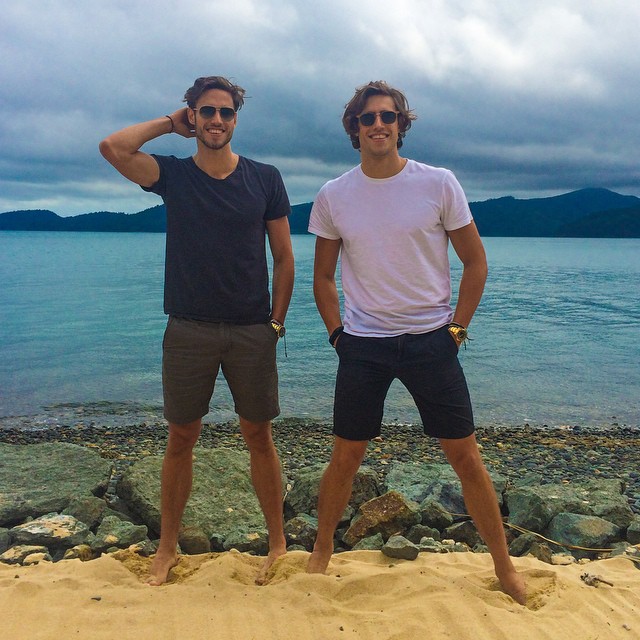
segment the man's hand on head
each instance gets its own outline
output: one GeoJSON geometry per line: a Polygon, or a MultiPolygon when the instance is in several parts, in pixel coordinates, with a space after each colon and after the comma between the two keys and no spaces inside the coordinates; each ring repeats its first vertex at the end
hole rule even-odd
{"type": "Polygon", "coordinates": [[[186,138],[191,138],[195,136],[194,126],[189,122],[188,115],[188,107],[184,107],[169,115],[173,122],[173,132],[186,138]]]}

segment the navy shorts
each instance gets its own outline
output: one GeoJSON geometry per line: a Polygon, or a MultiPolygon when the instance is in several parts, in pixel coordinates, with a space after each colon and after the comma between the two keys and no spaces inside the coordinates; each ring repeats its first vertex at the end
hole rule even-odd
{"type": "Polygon", "coordinates": [[[472,406],[464,374],[458,359],[458,347],[445,326],[426,334],[406,334],[394,337],[376,338],[354,336],[344,332],[337,341],[336,348],[339,359],[334,402],[334,434],[348,440],[368,440],[380,434],[386,395],[393,380],[397,378],[410,392],[420,413],[425,434],[438,438],[461,439],[474,433],[472,406]]]}
{"type": "Polygon", "coordinates": [[[221,368],[234,400],[236,414],[249,421],[258,422],[271,420],[279,414],[278,379],[276,360],[277,335],[269,323],[253,325],[237,325],[225,323],[211,323],[179,318],[171,316],[168,321],[163,340],[163,376],[164,415],[168,421],[177,424],[185,424],[203,417],[209,412],[209,406],[218,373],[221,368]]]}

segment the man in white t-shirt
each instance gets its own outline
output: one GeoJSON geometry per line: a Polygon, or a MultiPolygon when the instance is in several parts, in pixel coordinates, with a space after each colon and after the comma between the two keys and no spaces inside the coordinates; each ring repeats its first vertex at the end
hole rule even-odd
{"type": "Polygon", "coordinates": [[[486,256],[463,191],[452,172],[402,158],[398,151],[414,117],[403,94],[380,80],[360,87],[346,107],[342,122],[354,148],[360,151],[362,164],[322,186],[311,211],[309,230],[317,236],[314,275],[315,300],[339,359],[334,402],[334,445],[331,461],[321,481],[318,508],[318,536],[307,568],[310,573],[324,573],[333,552],[333,535],[350,497],[353,479],[365,454],[369,440],[380,434],[384,403],[391,381],[399,378],[415,400],[427,435],[438,438],[444,453],[461,480],[466,505],[492,556],[497,576],[505,592],[523,605],[526,598],[526,585],[511,563],[494,487],[478,451],[469,392],[457,354],[482,295],[487,274],[486,256]],[[450,306],[451,286],[448,246],[449,240],[463,265],[456,310],[450,306]],[[335,274],[340,256],[345,313],[341,316],[335,274]]]}

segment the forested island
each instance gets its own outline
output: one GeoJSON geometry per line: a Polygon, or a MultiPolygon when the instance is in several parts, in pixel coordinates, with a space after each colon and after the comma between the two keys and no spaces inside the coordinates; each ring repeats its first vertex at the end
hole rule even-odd
{"type": "MultiPolygon", "coordinates": [[[[481,235],[486,236],[521,237],[579,237],[640,238],[640,198],[621,194],[602,188],[588,188],[557,196],[531,199],[517,199],[510,196],[470,203],[470,207],[481,235]]],[[[12,211],[0,214],[0,230],[119,232],[166,232],[165,205],[159,205],[133,214],[103,211],[63,217],[49,210],[26,210],[12,211]]],[[[293,205],[290,218],[291,232],[297,234],[306,234],[312,202],[293,205]]]]}

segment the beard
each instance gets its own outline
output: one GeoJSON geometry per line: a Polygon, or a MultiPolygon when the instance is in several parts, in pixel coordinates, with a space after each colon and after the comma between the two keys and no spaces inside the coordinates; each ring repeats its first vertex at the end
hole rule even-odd
{"type": "Polygon", "coordinates": [[[198,127],[196,130],[196,138],[206,147],[213,150],[218,150],[223,148],[230,143],[234,131],[225,130],[225,133],[221,136],[212,139],[203,127],[198,127]]]}

